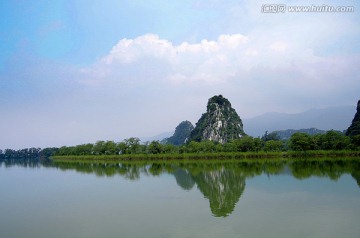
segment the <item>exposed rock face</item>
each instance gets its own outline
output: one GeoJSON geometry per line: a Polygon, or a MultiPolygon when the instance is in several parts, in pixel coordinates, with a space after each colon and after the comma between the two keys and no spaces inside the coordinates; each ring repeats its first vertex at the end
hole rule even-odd
{"type": "Polygon", "coordinates": [[[351,136],[359,135],[360,133],[360,101],[359,99],[357,106],[357,111],[351,124],[346,133],[346,135],[351,136]]]}
{"type": "Polygon", "coordinates": [[[164,143],[169,143],[175,145],[181,145],[185,143],[189,137],[191,132],[194,128],[194,127],[191,122],[187,121],[183,121],[177,126],[174,133],[171,137],[164,139],[165,140],[161,142],[164,143]]]}
{"type": "Polygon", "coordinates": [[[225,143],[231,140],[239,138],[246,135],[243,129],[242,121],[236,112],[231,106],[230,102],[225,98],[221,95],[215,96],[209,99],[207,106],[207,112],[203,114],[199,120],[196,124],[195,129],[190,133],[189,141],[201,141],[208,140],[221,143],[225,143]]]}

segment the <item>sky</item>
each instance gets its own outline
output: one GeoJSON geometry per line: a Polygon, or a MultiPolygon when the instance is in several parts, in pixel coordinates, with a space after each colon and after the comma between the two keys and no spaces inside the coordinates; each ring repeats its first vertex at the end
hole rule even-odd
{"type": "Polygon", "coordinates": [[[360,97],[360,2],[353,0],[309,0],[305,1],[237,0],[184,0],[180,1],[156,0],[60,0],[46,1],[0,0],[0,148],[55,147],[92,143],[101,140],[121,141],[130,137],[149,137],[173,130],[182,120],[190,120],[194,125],[206,109],[207,99],[220,94],[229,99],[241,118],[249,118],[269,112],[297,113],[313,108],[322,108],[356,104],[360,97]],[[354,6],[354,12],[291,12],[287,9],[292,6],[354,6]],[[268,6],[273,3],[286,5],[284,12],[267,13],[268,6]]]}

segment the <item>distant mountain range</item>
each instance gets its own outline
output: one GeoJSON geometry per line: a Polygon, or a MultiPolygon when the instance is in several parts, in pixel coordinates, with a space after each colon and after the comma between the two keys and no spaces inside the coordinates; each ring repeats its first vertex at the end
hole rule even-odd
{"type": "Polygon", "coordinates": [[[301,129],[297,130],[291,129],[275,131],[274,131],[270,133],[275,133],[278,139],[282,140],[286,140],[290,139],[290,138],[294,133],[298,133],[298,132],[302,133],[306,133],[310,135],[323,134],[327,133],[326,132],[325,130],[321,130],[314,128],[309,128],[307,129],[301,129]]]}
{"type": "Polygon", "coordinates": [[[142,137],[138,138],[142,141],[140,142],[144,142],[159,141],[160,141],[173,135],[174,132],[165,132],[161,133],[155,136],[149,137],[142,137]]]}
{"type": "Polygon", "coordinates": [[[247,119],[243,119],[244,130],[248,135],[256,137],[264,135],[265,131],[271,132],[275,131],[291,129],[297,130],[305,128],[315,128],[326,131],[332,129],[342,131],[346,130],[350,125],[356,111],[356,106],[340,106],[338,107],[333,107],[322,109],[311,109],[301,113],[292,114],[272,112],[263,114],[259,116],[247,119]]]}

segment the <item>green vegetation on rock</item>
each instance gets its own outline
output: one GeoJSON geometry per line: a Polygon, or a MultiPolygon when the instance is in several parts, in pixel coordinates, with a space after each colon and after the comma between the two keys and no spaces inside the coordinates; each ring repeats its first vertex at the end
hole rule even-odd
{"type": "Polygon", "coordinates": [[[173,136],[170,137],[163,140],[162,143],[164,144],[168,143],[174,145],[183,145],[188,139],[192,130],[194,129],[194,127],[191,122],[187,121],[183,121],[177,126],[173,135],[173,136]]]}
{"type": "Polygon", "coordinates": [[[360,101],[359,99],[357,106],[357,111],[352,122],[350,126],[347,130],[346,135],[351,136],[356,136],[360,135],[360,101]]]}
{"type": "Polygon", "coordinates": [[[199,142],[207,140],[223,144],[232,140],[238,139],[246,135],[243,129],[243,125],[242,121],[236,112],[231,106],[230,102],[225,98],[221,95],[212,97],[208,100],[207,109],[206,113],[202,114],[190,136],[189,141],[195,141],[199,142]]]}

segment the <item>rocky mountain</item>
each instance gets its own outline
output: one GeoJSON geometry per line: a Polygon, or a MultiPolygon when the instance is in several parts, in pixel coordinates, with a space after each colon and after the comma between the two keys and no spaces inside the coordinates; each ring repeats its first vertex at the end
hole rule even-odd
{"type": "Polygon", "coordinates": [[[183,121],[177,126],[173,135],[174,136],[172,136],[161,141],[161,143],[167,144],[165,143],[167,143],[175,145],[181,145],[185,143],[189,137],[191,132],[194,128],[194,127],[191,122],[187,121],[183,121]]]}
{"type": "Polygon", "coordinates": [[[346,135],[351,136],[359,135],[360,133],[360,101],[359,99],[357,106],[357,111],[354,117],[350,126],[347,130],[346,135]]]}
{"type": "Polygon", "coordinates": [[[285,113],[279,113],[275,112],[267,113],[261,115],[253,118],[243,119],[244,125],[244,130],[250,135],[256,137],[264,135],[265,131],[274,131],[292,129],[298,130],[304,128],[317,128],[321,130],[332,130],[344,131],[349,125],[354,115],[355,106],[340,106],[338,107],[333,107],[321,109],[311,109],[304,112],[291,114],[285,113]]]}
{"type": "Polygon", "coordinates": [[[246,135],[243,129],[243,125],[242,121],[236,112],[232,107],[229,101],[221,95],[212,97],[208,100],[207,109],[206,113],[202,114],[201,118],[198,121],[194,129],[190,134],[189,141],[201,141],[208,140],[217,142],[221,143],[225,143],[231,140],[239,138],[246,135]]]}

